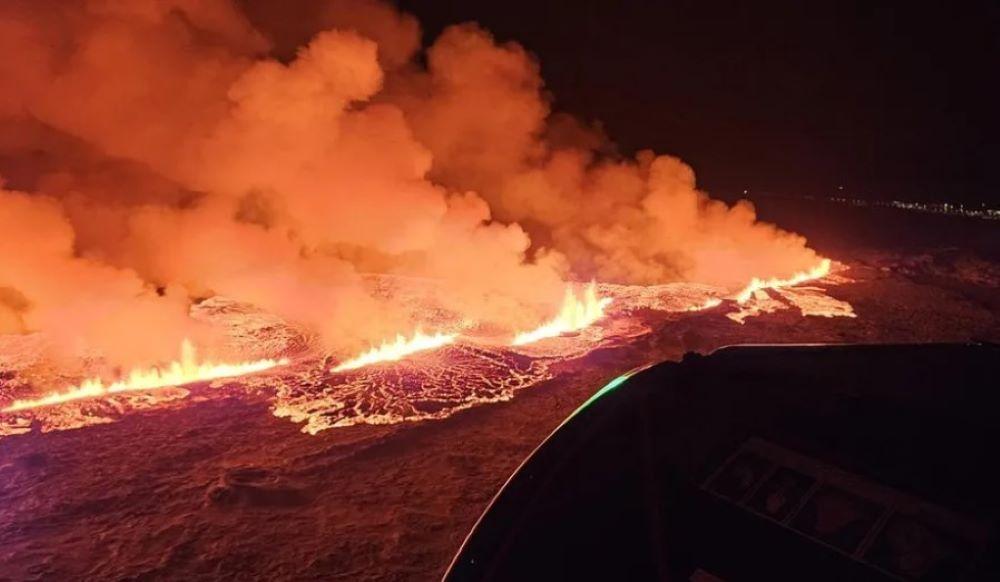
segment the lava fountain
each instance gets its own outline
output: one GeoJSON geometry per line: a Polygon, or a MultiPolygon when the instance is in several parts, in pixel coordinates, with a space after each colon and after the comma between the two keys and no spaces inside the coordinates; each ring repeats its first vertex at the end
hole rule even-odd
{"type": "Polygon", "coordinates": [[[748,285],[735,296],[735,300],[740,304],[744,304],[752,298],[756,291],[768,289],[777,289],[799,285],[805,282],[822,278],[829,274],[831,269],[832,263],[830,259],[824,258],[816,266],[809,270],[799,272],[786,279],[775,278],[765,279],[754,278],[748,285]]]}
{"type": "Polygon", "coordinates": [[[596,283],[592,282],[585,288],[582,299],[577,297],[571,286],[567,287],[562,306],[558,316],[534,330],[517,334],[511,345],[524,345],[563,334],[581,330],[591,325],[603,317],[605,308],[612,303],[612,297],[597,298],[596,283]]]}
{"type": "Polygon", "coordinates": [[[50,406],[81,399],[100,397],[117,393],[173,387],[192,383],[247,375],[264,371],[290,363],[287,359],[265,359],[235,363],[198,362],[195,346],[189,340],[184,340],[181,345],[181,359],[171,362],[167,367],[135,368],[130,371],[126,378],[107,384],[100,378],[90,378],[61,392],[53,392],[37,399],[16,400],[1,411],[12,412],[50,406]]]}
{"type": "Polygon", "coordinates": [[[344,361],[330,370],[335,373],[359,368],[378,363],[396,361],[415,353],[435,349],[454,342],[458,334],[437,333],[433,335],[427,335],[418,330],[409,339],[398,333],[394,341],[384,341],[379,347],[373,347],[368,351],[352,359],[344,361]]]}

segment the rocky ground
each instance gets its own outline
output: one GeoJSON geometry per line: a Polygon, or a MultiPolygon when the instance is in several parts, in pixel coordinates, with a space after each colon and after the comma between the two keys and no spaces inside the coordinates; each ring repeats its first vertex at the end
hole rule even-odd
{"type": "Polygon", "coordinates": [[[825,292],[852,305],[857,318],[803,317],[795,308],[760,314],[739,325],[720,310],[668,315],[641,314],[652,333],[607,344],[583,356],[550,363],[546,378],[517,391],[511,398],[460,410],[442,418],[380,426],[361,424],[306,434],[301,425],[273,415],[268,399],[232,395],[205,399],[189,398],[185,407],[152,407],[116,417],[114,422],[54,432],[30,431],[0,440],[0,580],[157,579],[431,580],[440,577],[464,537],[498,488],[530,451],[590,394],[616,375],[635,366],[734,343],[857,342],[1000,341],[1000,266],[978,249],[926,248],[906,253],[887,246],[868,245],[833,255],[848,265],[844,281],[825,292]]]}

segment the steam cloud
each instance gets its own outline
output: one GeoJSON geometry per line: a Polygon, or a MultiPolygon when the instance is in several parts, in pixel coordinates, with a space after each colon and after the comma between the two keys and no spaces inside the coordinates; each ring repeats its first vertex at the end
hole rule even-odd
{"type": "Polygon", "coordinates": [[[697,191],[693,171],[680,160],[643,151],[632,160],[609,155],[605,136],[566,115],[552,113],[535,60],[516,43],[500,44],[475,24],[447,28],[420,59],[420,27],[414,18],[376,0],[272,3],[220,0],[4,0],[0,13],[0,334],[44,331],[69,351],[97,350],[119,363],[134,363],[174,354],[182,337],[209,338],[187,314],[192,301],[218,294],[259,306],[313,329],[331,347],[352,347],[413,328],[415,315],[366,291],[360,273],[377,272],[428,277],[445,282],[455,309],[477,321],[505,326],[538,323],[536,306],[558,304],[567,278],[642,283],[688,280],[737,288],[755,276],[787,276],[819,261],[800,236],[758,222],[749,202],[729,207],[697,191]]]}

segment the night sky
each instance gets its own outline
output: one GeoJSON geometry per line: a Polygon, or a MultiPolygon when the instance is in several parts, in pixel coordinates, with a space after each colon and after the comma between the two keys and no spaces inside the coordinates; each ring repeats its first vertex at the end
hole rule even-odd
{"type": "Polygon", "coordinates": [[[731,195],[744,190],[790,195],[834,193],[841,184],[847,194],[860,197],[1000,203],[1000,161],[997,74],[1000,69],[1000,3],[994,0],[934,3],[869,1],[723,2],[719,1],[615,2],[548,0],[411,0],[398,3],[422,21],[426,44],[447,24],[476,20],[502,40],[516,40],[539,57],[546,84],[555,97],[555,107],[591,121],[599,120],[625,155],[642,148],[676,154],[694,166],[701,186],[716,195],[731,195]]]}

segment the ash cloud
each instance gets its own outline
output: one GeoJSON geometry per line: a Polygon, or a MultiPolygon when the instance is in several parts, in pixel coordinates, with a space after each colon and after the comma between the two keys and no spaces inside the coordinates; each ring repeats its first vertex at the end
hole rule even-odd
{"type": "Polygon", "coordinates": [[[187,314],[191,302],[217,294],[258,305],[316,332],[331,349],[350,349],[415,327],[420,316],[367,292],[360,275],[373,272],[421,276],[444,281],[455,309],[471,320],[520,329],[537,323],[540,310],[559,302],[566,278],[642,283],[686,280],[736,287],[756,276],[786,276],[818,261],[801,237],[758,222],[748,202],[728,207],[697,190],[692,170],[676,158],[641,151],[633,160],[607,155],[609,143],[599,132],[565,115],[553,114],[535,59],[515,43],[499,43],[473,23],[448,28],[421,56],[419,23],[390,5],[372,0],[238,4],[228,0],[10,0],[0,5],[0,171],[6,183],[0,195],[0,333],[43,331],[68,350],[95,349],[124,364],[173,355],[182,336],[211,339],[187,314]]]}

